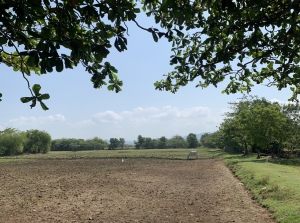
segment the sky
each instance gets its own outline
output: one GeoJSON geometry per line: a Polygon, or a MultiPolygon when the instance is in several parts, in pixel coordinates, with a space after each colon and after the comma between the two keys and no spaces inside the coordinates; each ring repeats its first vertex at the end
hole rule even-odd
{"type": "MultiPolygon", "coordinates": [[[[108,91],[106,85],[100,89],[94,89],[90,80],[91,76],[81,67],[65,70],[60,73],[55,72],[38,76],[34,74],[28,78],[31,85],[38,84],[42,85],[41,93],[49,93],[51,98],[44,103],[50,108],[46,112],[38,105],[31,110],[28,104],[20,102],[21,97],[30,96],[26,81],[22,77],[21,72],[16,72],[0,63],[0,91],[3,95],[0,105],[0,130],[10,127],[25,131],[31,129],[43,130],[49,133],[53,139],[64,138],[75,138],[88,139],[96,136],[106,140],[113,138],[123,138],[127,141],[135,140],[139,134],[145,137],[158,138],[162,136],[169,138],[177,134],[184,136],[193,133],[213,132],[217,130],[224,117],[224,112],[229,111],[228,103],[238,100],[243,94],[226,95],[221,93],[226,85],[226,81],[217,87],[195,88],[197,81],[182,88],[175,94],[168,92],[155,90],[153,83],[162,79],[164,74],[172,71],[169,61],[172,54],[171,49],[171,44],[164,39],[154,42],[151,34],[140,29],[134,23],[127,23],[129,31],[127,51],[120,53],[112,48],[107,60],[118,69],[119,79],[123,81],[124,85],[120,93],[108,91]]],[[[275,88],[256,85],[252,90],[251,95],[256,95],[273,101],[286,102],[293,94],[288,90],[279,91],[275,88]]],[[[153,21],[143,17],[138,17],[139,24],[145,27],[159,28],[153,21]]]]}

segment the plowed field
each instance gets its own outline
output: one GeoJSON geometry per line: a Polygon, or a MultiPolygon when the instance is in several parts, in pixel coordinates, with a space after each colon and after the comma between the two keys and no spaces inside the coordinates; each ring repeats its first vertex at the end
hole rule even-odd
{"type": "Polygon", "coordinates": [[[193,222],[218,223],[235,222],[248,223],[252,222],[267,223],[274,222],[267,210],[258,205],[244,187],[231,173],[221,160],[217,159],[185,160],[151,159],[125,159],[123,163],[121,159],[68,159],[54,160],[35,160],[0,164],[0,222],[7,223],[30,222],[101,222],[105,223],[112,222],[156,222],[160,223],[167,222],[193,222]]]}

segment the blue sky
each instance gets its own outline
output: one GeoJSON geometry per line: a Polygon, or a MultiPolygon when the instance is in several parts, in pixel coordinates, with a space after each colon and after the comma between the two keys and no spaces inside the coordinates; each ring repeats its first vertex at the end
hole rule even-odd
{"type": "MultiPolygon", "coordinates": [[[[40,106],[30,109],[29,104],[20,103],[20,97],[30,96],[26,82],[22,77],[21,73],[16,72],[0,63],[1,73],[0,91],[3,95],[3,100],[0,104],[0,130],[10,126],[22,130],[35,129],[44,130],[51,134],[52,138],[82,138],[87,139],[95,136],[105,139],[122,137],[126,140],[135,140],[139,134],[146,137],[158,138],[162,136],[171,137],[176,134],[184,136],[191,133],[214,132],[222,121],[224,112],[228,110],[228,102],[236,101],[242,94],[226,95],[220,93],[226,87],[226,82],[221,84],[217,88],[209,87],[205,89],[195,88],[196,81],[181,89],[175,94],[155,90],[153,85],[155,81],[163,79],[163,75],[173,70],[169,63],[169,58],[171,54],[171,44],[161,38],[158,43],[154,42],[151,34],[138,28],[132,23],[128,23],[129,31],[127,51],[120,53],[113,49],[107,59],[119,72],[119,77],[124,83],[122,91],[118,93],[108,91],[106,87],[99,89],[94,89],[90,80],[90,76],[81,66],[72,70],[68,69],[60,73],[54,72],[39,76],[33,74],[28,78],[31,84],[38,84],[42,86],[41,93],[49,93],[52,97],[44,103],[51,109],[43,111],[40,106]]],[[[270,88],[263,86],[255,86],[251,94],[271,100],[286,102],[292,93],[288,90],[279,91],[275,88],[270,88]]],[[[145,27],[157,27],[151,20],[139,17],[138,22],[145,27]]]]}

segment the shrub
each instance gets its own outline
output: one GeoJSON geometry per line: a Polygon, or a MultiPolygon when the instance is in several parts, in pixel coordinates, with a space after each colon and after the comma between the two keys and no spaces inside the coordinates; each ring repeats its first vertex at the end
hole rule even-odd
{"type": "Polygon", "coordinates": [[[44,131],[34,130],[27,130],[26,133],[27,141],[25,145],[24,152],[33,153],[46,153],[50,151],[51,145],[51,135],[44,131]]]}
{"type": "Polygon", "coordinates": [[[3,131],[0,131],[0,155],[15,155],[22,154],[23,152],[24,146],[26,142],[27,138],[25,133],[13,128],[7,128],[3,131]]]}

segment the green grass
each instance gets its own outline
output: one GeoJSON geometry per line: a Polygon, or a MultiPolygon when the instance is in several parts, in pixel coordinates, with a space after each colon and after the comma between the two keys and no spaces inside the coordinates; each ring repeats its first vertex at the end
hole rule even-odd
{"type": "Polygon", "coordinates": [[[215,150],[215,153],[209,149],[203,148],[192,149],[188,149],[184,148],[185,149],[153,149],[131,150],[102,150],[82,151],[78,151],[74,152],[70,151],[52,151],[46,154],[28,154],[11,157],[2,157],[2,159],[12,159],[10,158],[19,159],[64,159],[87,158],[100,158],[98,159],[105,158],[143,158],[166,159],[187,159],[188,153],[192,150],[196,150],[199,155],[199,159],[204,159],[213,157],[218,156],[220,152],[219,150],[215,150]]]}
{"type": "Polygon", "coordinates": [[[0,163],[11,162],[21,161],[25,159],[18,159],[14,158],[16,159],[12,158],[8,158],[4,157],[6,158],[0,158],[0,163]]]}
{"type": "Polygon", "coordinates": [[[280,160],[272,162],[269,162],[267,158],[256,159],[256,155],[250,156],[244,156],[236,154],[229,154],[220,152],[219,155],[233,172],[244,184],[246,188],[250,190],[259,202],[264,206],[268,208],[275,218],[277,222],[288,223],[300,223],[300,168],[296,166],[284,165],[285,164],[291,164],[291,162],[280,160]]]}

